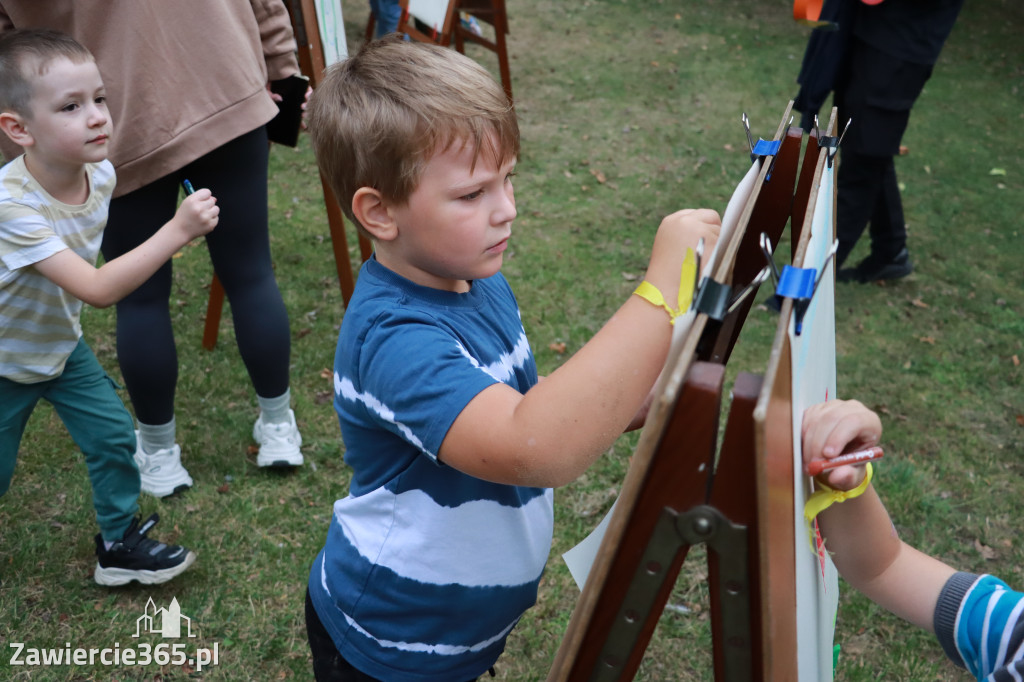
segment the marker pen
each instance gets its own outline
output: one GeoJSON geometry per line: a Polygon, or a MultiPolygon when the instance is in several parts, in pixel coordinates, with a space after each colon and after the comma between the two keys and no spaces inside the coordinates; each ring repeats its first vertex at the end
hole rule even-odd
{"type": "Polygon", "coordinates": [[[881,458],[884,455],[882,447],[875,446],[867,449],[841,455],[831,459],[817,459],[813,460],[806,465],[807,474],[813,477],[818,475],[825,471],[844,465],[852,465],[861,464],[881,458]]]}

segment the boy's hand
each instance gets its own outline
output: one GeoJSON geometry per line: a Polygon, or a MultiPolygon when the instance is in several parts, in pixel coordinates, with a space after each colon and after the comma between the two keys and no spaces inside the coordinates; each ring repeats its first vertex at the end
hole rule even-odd
{"type": "Polygon", "coordinates": [[[216,203],[216,199],[209,189],[200,189],[185,198],[175,214],[175,219],[187,235],[189,240],[206,234],[213,230],[218,223],[220,210],[216,203]]]}
{"type": "MultiPolygon", "coordinates": [[[[809,407],[804,413],[802,425],[802,447],[804,466],[814,459],[830,459],[846,453],[864,449],[876,445],[881,437],[882,428],[878,416],[858,401],[832,400],[809,407]]],[[[838,490],[849,490],[858,486],[865,477],[865,468],[861,465],[844,465],[822,473],[818,478],[827,485],[838,490]]]]}
{"type": "Polygon", "coordinates": [[[721,230],[721,218],[716,211],[709,209],[683,209],[664,218],[659,227],[652,250],[651,261],[644,279],[659,289],[670,307],[679,308],[677,300],[682,266],[688,248],[695,248],[702,237],[705,243],[704,254],[710,254],[716,243],[721,230]]]}

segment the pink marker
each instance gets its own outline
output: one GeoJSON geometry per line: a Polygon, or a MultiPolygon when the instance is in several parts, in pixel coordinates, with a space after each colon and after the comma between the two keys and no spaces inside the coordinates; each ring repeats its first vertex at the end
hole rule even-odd
{"type": "Polygon", "coordinates": [[[841,455],[831,459],[817,459],[813,460],[806,465],[807,474],[813,477],[818,475],[825,471],[844,465],[851,465],[862,464],[883,457],[883,450],[880,446],[875,446],[867,449],[841,455]]]}

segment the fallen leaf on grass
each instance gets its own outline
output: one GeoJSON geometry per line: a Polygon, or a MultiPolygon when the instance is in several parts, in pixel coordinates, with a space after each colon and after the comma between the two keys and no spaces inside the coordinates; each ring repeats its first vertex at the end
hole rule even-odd
{"type": "Polygon", "coordinates": [[[1024,427],[1024,414],[1020,414],[1016,415],[1016,421],[1018,425],[1024,427]]]}
{"type": "Polygon", "coordinates": [[[333,379],[333,370],[329,368],[323,368],[320,372],[320,377],[323,379],[333,379]]]}
{"type": "Polygon", "coordinates": [[[1019,358],[1016,354],[1012,356],[1012,361],[1015,367],[1020,365],[1020,360],[1019,358]]]}
{"type": "Polygon", "coordinates": [[[925,336],[926,337],[921,337],[920,336],[919,341],[932,345],[935,345],[936,341],[937,340],[933,337],[925,336]]]}
{"type": "Polygon", "coordinates": [[[989,171],[989,175],[994,176],[1007,176],[1007,171],[1002,168],[993,168],[989,171]]]}
{"type": "Polygon", "coordinates": [[[562,342],[553,342],[549,344],[548,348],[554,352],[561,354],[565,353],[567,348],[566,343],[562,342]]]}
{"type": "Polygon", "coordinates": [[[624,280],[629,281],[634,281],[638,279],[638,275],[632,273],[624,272],[621,273],[624,280]]]}
{"type": "Polygon", "coordinates": [[[924,302],[919,298],[911,300],[911,304],[916,307],[923,308],[929,308],[930,306],[924,302]]]}
{"type": "Polygon", "coordinates": [[[590,169],[590,172],[599,183],[603,184],[606,182],[606,178],[605,174],[601,171],[596,169],[590,169]]]}
{"type": "Polygon", "coordinates": [[[333,397],[333,391],[318,391],[315,395],[315,404],[322,405],[326,403],[331,401],[333,397]]]}
{"type": "Polygon", "coordinates": [[[251,456],[254,455],[258,454],[259,450],[259,447],[255,445],[249,445],[247,448],[247,454],[251,456]]]}
{"type": "Polygon", "coordinates": [[[987,546],[982,544],[979,540],[975,540],[974,545],[983,558],[987,560],[993,560],[997,557],[995,550],[987,546]]]}
{"type": "Polygon", "coordinates": [[[230,491],[230,484],[225,483],[220,486],[216,489],[218,493],[224,494],[230,491]]]}

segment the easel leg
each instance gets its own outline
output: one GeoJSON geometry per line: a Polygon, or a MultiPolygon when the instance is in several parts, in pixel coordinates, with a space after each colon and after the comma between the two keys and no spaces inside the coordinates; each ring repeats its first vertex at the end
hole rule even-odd
{"type": "Polygon", "coordinates": [[[216,344],[225,295],[224,289],[215,273],[210,286],[210,291],[202,341],[202,347],[211,352],[216,344]]]}
{"type": "MultiPolygon", "coordinates": [[[[321,179],[325,200],[332,244],[343,302],[347,305],[352,295],[354,288],[354,278],[348,250],[347,239],[345,232],[343,214],[339,206],[325,180],[321,174],[321,179]]],[[[364,259],[369,258],[368,244],[364,246],[364,239],[360,236],[360,249],[364,259]]]]}

